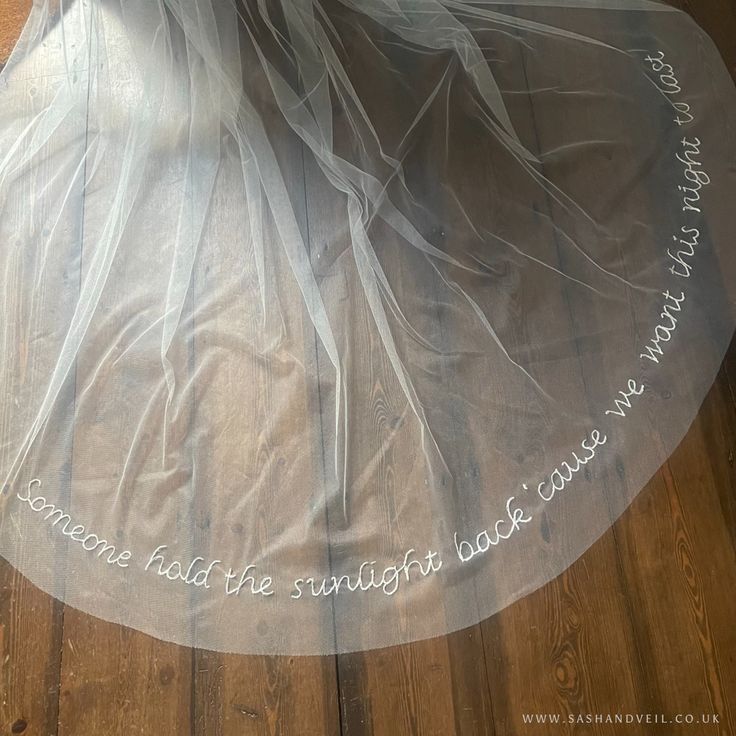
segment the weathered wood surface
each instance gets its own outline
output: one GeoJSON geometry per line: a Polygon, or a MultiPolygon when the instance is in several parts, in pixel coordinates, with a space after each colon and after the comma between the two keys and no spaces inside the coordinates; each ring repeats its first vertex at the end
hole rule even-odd
{"type": "MultiPolygon", "coordinates": [[[[719,714],[719,726],[671,726],[666,733],[736,735],[736,408],[736,346],[735,342],[695,422],[680,446],[615,525],[560,577],[478,626],[438,639],[377,651],[321,658],[235,656],[185,649],[93,618],[58,603],[36,589],[6,563],[0,561],[0,733],[45,736],[149,734],[179,735],[292,734],[417,735],[615,734],[623,731],[607,725],[523,725],[522,714],[614,713],[719,714]]],[[[736,76],[736,6],[728,0],[677,1],[713,36],[731,72],[736,76]]],[[[307,210],[300,224],[310,240],[319,241],[330,228],[331,207],[319,190],[309,189],[298,175],[299,161],[286,152],[286,165],[293,166],[295,187],[302,187],[307,210]]],[[[625,728],[630,734],[664,733],[663,727],[641,725],[625,728]]],[[[6,0],[0,6],[7,19],[22,3],[6,0]]],[[[541,140],[544,136],[543,109],[534,117],[541,140]]]]}

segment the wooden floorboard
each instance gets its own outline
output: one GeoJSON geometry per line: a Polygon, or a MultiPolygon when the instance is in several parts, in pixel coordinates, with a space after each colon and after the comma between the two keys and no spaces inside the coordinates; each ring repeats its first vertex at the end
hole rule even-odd
{"type": "MultiPolygon", "coordinates": [[[[445,637],[392,648],[330,657],[269,657],[226,655],[169,644],[76,611],[43,594],[5,562],[0,560],[0,734],[111,736],[138,734],[185,736],[234,736],[242,734],[389,736],[538,736],[565,734],[711,734],[736,736],[736,347],[734,341],[697,418],[679,447],[613,527],[561,576],[481,624],[445,637]],[[604,725],[523,725],[522,714],[579,713],[718,713],[719,726],[630,726],[624,730],[604,725]]],[[[736,77],[736,4],[731,0],[676,0],[711,34],[732,74],[736,77]]],[[[302,226],[311,241],[319,227],[307,212],[321,212],[329,229],[329,208],[318,192],[306,190],[302,226]]],[[[297,159],[292,159],[293,181],[305,183],[297,159]]],[[[0,2],[0,15],[20,5],[7,0],[0,2]]]]}

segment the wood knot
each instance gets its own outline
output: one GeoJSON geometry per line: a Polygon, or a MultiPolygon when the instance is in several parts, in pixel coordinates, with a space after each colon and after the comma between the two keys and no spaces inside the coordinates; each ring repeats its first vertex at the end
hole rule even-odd
{"type": "Polygon", "coordinates": [[[171,665],[166,665],[159,671],[159,680],[162,685],[166,686],[173,680],[175,672],[171,665]]]}
{"type": "Polygon", "coordinates": [[[234,709],[239,713],[251,719],[258,719],[261,715],[253,709],[241,704],[234,704],[234,709]]]}

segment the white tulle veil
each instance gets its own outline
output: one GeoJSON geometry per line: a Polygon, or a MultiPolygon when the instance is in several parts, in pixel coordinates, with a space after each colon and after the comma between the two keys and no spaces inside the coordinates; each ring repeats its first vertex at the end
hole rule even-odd
{"type": "Polygon", "coordinates": [[[322,653],[370,648],[438,635],[478,622],[559,574],[613,523],[682,438],[712,381],[734,328],[736,107],[735,89],[710,39],[684,14],[652,1],[516,0],[66,0],[57,8],[39,0],[0,78],[0,323],[2,327],[0,441],[0,553],[45,591],[77,608],[175,642],[237,652],[322,653]]]}

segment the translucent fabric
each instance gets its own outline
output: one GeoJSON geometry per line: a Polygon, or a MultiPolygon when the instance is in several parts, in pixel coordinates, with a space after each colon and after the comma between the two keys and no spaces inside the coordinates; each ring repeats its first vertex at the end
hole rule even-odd
{"type": "Polygon", "coordinates": [[[685,14],[648,0],[196,0],[78,0],[56,7],[39,0],[0,79],[1,464],[0,553],[35,583],[71,606],[181,644],[246,653],[324,653],[372,648],[434,636],[476,623],[558,575],[614,522],[684,435],[711,384],[735,326],[736,92],[712,42],[685,14]]]}

